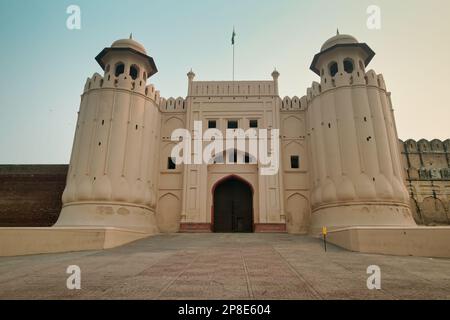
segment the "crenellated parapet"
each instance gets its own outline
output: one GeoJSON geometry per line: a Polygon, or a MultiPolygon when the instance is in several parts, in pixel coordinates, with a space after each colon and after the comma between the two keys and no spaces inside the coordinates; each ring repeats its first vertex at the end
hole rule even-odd
{"type": "Polygon", "coordinates": [[[416,141],[411,139],[404,142],[400,140],[401,149],[404,159],[407,180],[412,181],[450,181],[450,139],[443,141],[436,139],[430,141],[423,139],[416,141]]]}
{"type": "Polygon", "coordinates": [[[410,153],[450,153],[450,139],[443,141],[436,139],[429,141],[425,139],[422,139],[418,141],[410,139],[405,142],[401,141],[404,145],[404,151],[410,153]]]}
{"type": "Polygon", "coordinates": [[[321,95],[340,88],[361,86],[367,88],[375,88],[386,92],[387,90],[384,78],[382,74],[378,74],[373,70],[369,70],[368,72],[364,72],[364,68],[360,70],[356,70],[351,73],[340,73],[332,77],[323,76],[321,82],[314,81],[308,89],[307,87],[306,102],[311,103],[313,99],[321,95]]]}
{"type": "Polygon", "coordinates": [[[156,90],[154,85],[153,84],[149,84],[151,85],[146,86],[145,93],[146,96],[152,100],[158,105],[161,103],[160,91],[156,90]]]}
{"type": "Polygon", "coordinates": [[[324,75],[321,80],[320,91],[325,92],[328,90],[332,90],[339,87],[360,85],[365,86],[376,87],[382,90],[386,90],[386,86],[385,84],[383,75],[377,74],[374,70],[370,70],[366,73],[362,67],[357,69],[350,73],[344,72],[339,73],[334,76],[328,76],[324,75]]]}
{"type": "Polygon", "coordinates": [[[166,98],[161,98],[159,106],[161,112],[166,113],[182,113],[186,112],[186,100],[180,97],[176,98],[170,97],[172,98],[164,99],[166,98]]]}
{"type": "Polygon", "coordinates": [[[130,92],[142,95],[149,99],[153,101],[158,105],[161,103],[160,92],[156,90],[153,84],[146,85],[146,81],[142,80],[133,80],[132,78],[122,74],[117,77],[113,75],[108,73],[103,77],[98,73],[94,73],[93,76],[87,79],[83,91],[83,96],[94,90],[103,89],[114,89],[130,91],[130,92]]]}
{"type": "Polygon", "coordinates": [[[280,107],[281,112],[285,111],[305,111],[307,108],[307,100],[306,96],[299,98],[295,96],[291,98],[289,97],[285,97],[285,98],[281,100],[280,107]]]}

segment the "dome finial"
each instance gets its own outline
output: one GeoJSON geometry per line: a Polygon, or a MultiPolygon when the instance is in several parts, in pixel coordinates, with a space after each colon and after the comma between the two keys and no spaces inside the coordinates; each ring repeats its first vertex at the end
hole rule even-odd
{"type": "Polygon", "coordinates": [[[337,35],[340,35],[339,28],[337,28],[337,35]]]}
{"type": "Polygon", "coordinates": [[[196,75],[195,74],[192,69],[192,67],[187,75],[189,79],[189,81],[193,81],[196,75]]]}
{"type": "Polygon", "coordinates": [[[272,72],[272,76],[275,81],[278,80],[278,79],[280,75],[281,74],[277,71],[276,67],[274,67],[274,71],[272,72]]]}
{"type": "Polygon", "coordinates": [[[129,38],[131,41],[133,38],[133,34],[131,32],[129,38]]]}

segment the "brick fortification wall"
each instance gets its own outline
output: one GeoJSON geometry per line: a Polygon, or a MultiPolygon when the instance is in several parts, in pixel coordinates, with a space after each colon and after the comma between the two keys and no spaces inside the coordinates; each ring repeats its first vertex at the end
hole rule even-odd
{"type": "Polygon", "coordinates": [[[411,206],[416,222],[421,225],[433,226],[450,224],[450,139],[443,142],[439,140],[428,141],[426,140],[421,140],[417,142],[413,140],[409,140],[405,142],[400,141],[400,147],[403,157],[403,165],[405,170],[406,184],[410,190],[411,198],[411,206]]]}
{"type": "Polygon", "coordinates": [[[57,220],[62,207],[61,199],[65,186],[68,166],[64,165],[0,165],[0,227],[45,227],[52,226],[57,220]]]}

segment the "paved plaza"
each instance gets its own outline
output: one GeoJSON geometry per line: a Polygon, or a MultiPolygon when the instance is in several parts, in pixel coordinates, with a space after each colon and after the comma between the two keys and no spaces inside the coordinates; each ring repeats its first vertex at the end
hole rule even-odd
{"type": "Polygon", "coordinates": [[[450,260],[409,257],[398,257],[352,253],[333,246],[325,253],[321,241],[307,237],[282,234],[175,234],[157,236],[139,241],[120,248],[106,251],[41,255],[25,257],[0,258],[0,299],[191,299],[200,300],[223,299],[445,299],[450,299],[450,260]],[[66,288],[67,266],[76,265],[81,268],[81,290],[70,291],[66,288]],[[382,274],[382,289],[373,291],[367,289],[367,268],[372,265],[380,266],[382,274]]]}

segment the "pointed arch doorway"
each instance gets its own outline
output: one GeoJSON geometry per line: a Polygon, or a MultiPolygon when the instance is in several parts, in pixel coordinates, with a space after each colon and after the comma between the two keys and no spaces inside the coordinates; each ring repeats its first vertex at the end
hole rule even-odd
{"type": "Polygon", "coordinates": [[[217,233],[252,233],[254,230],[253,207],[253,189],[250,184],[236,176],[230,176],[218,182],[213,189],[213,196],[214,200],[213,211],[213,231],[217,233]]]}

